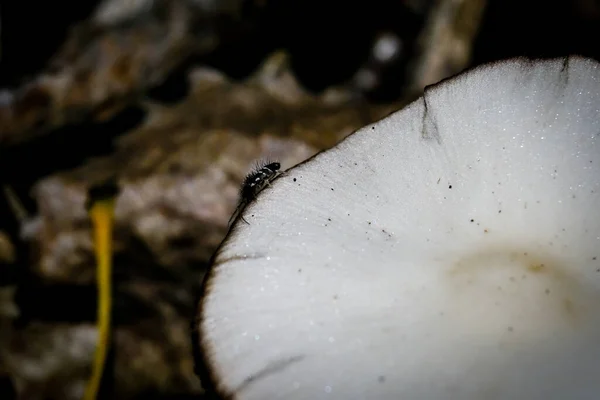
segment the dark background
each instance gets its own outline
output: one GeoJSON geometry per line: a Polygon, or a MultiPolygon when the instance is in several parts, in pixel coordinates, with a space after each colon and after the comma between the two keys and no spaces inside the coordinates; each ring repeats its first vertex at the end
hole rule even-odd
{"type": "MultiPolygon", "coordinates": [[[[250,11],[252,24],[250,32],[220,48],[201,61],[215,66],[236,78],[242,78],[255,68],[267,54],[278,48],[287,49],[291,53],[294,71],[307,87],[316,90],[347,80],[365,59],[375,33],[382,30],[392,30],[408,40],[417,33],[424,17],[409,9],[404,2],[379,0],[350,2],[341,0],[287,0],[283,1],[267,1],[258,13],[250,11]],[[315,64],[315,57],[321,61],[315,64]]],[[[600,58],[600,21],[598,0],[489,0],[474,49],[473,64],[514,56],[548,57],[573,53],[600,58]],[[591,4],[586,10],[585,3],[591,4]]],[[[88,17],[100,1],[72,1],[68,0],[36,1],[30,0],[12,1],[2,0],[0,4],[2,31],[1,35],[2,57],[0,64],[0,87],[14,87],[39,71],[64,40],[71,26],[76,22],[88,17]]],[[[393,98],[393,94],[385,93],[385,99],[393,98]]]]}

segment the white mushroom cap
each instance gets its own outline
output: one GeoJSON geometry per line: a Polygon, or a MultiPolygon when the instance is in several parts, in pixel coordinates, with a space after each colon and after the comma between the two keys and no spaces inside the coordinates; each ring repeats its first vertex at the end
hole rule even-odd
{"type": "Polygon", "coordinates": [[[573,57],[545,61],[511,60],[480,67],[427,89],[423,98],[374,125],[363,128],[333,148],[296,167],[272,183],[243,214],[248,223],[239,222],[220,248],[208,277],[199,311],[199,340],[213,385],[222,396],[238,399],[511,399],[600,399],[600,64],[591,60],[573,57]]]}

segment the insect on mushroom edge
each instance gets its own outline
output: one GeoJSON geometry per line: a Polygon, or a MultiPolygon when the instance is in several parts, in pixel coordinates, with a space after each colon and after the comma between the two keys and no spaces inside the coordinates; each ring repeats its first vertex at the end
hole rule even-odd
{"type": "MultiPolygon", "coordinates": [[[[256,168],[245,177],[240,192],[240,201],[235,211],[229,221],[228,226],[241,215],[241,211],[251,202],[255,199],[258,194],[274,179],[281,173],[279,171],[281,167],[280,163],[275,161],[274,162],[269,161],[258,163],[256,168]]],[[[244,222],[249,223],[242,217],[241,217],[244,222]]]]}

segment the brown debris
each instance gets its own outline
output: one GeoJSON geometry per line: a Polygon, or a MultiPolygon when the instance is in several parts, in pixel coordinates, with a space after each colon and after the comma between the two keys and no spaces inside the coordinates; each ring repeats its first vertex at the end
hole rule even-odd
{"type": "Polygon", "coordinates": [[[14,263],[15,259],[15,250],[14,245],[8,235],[4,232],[0,231],[0,269],[3,267],[2,264],[10,264],[14,263]]]}
{"type": "Polygon", "coordinates": [[[102,121],[114,115],[152,86],[159,84],[172,70],[191,54],[205,54],[216,46],[221,35],[219,21],[189,0],[157,0],[152,6],[116,25],[101,25],[95,20],[88,21],[75,28],[62,48],[53,59],[46,71],[14,93],[3,93],[0,103],[0,143],[4,146],[25,141],[65,124],[81,122],[87,119],[102,121]]]}
{"type": "Polygon", "coordinates": [[[433,84],[458,73],[467,67],[471,60],[472,47],[482,19],[487,0],[437,0],[428,14],[428,19],[418,41],[419,45],[418,53],[413,62],[409,89],[420,94],[426,86],[433,84]]]}

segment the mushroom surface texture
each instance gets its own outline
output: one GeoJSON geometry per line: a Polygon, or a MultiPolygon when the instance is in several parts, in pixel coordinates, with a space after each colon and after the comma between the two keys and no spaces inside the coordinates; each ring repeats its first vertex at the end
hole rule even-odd
{"type": "Polygon", "coordinates": [[[218,251],[203,286],[196,324],[205,383],[225,399],[412,399],[475,400],[600,399],[600,63],[579,56],[548,60],[513,59],[481,66],[426,89],[423,97],[387,118],[358,130],[338,145],[289,170],[266,187],[242,213],[248,223],[238,220],[218,251]]]}

